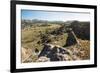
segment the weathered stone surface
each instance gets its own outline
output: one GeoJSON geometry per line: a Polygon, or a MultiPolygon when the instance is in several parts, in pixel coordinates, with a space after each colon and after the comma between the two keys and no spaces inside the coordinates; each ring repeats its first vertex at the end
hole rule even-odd
{"type": "Polygon", "coordinates": [[[58,45],[46,44],[44,44],[44,47],[41,52],[40,50],[38,54],[35,53],[35,51],[27,48],[22,48],[22,60],[23,64],[25,62],[41,62],[56,61],[67,61],[82,60],[87,59],[88,54],[86,53],[88,53],[88,49],[87,48],[85,49],[78,45],[79,44],[71,46],[66,48],[64,48],[58,45]]]}
{"type": "Polygon", "coordinates": [[[50,61],[50,59],[44,56],[42,56],[35,61],[37,62],[45,62],[50,61]]]}
{"type": "Polygon", "coordinates": [[[38,60],[36,60],[40,62],[41,61],[45,62],[43,61],[67,61],[74,60],[78,59],[79,61],[79,57],[76,56],[76,53],[74,56],[74,52],[70,51],[72,50],[66,49],[65,48],[55,45],[49,44],[45,44],[44,48],[43,49],[40,54],[39,53],[38,60]]]}

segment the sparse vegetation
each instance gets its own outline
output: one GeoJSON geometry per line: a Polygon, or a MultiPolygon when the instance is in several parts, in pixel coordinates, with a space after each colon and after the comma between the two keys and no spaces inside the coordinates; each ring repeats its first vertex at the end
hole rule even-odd
{"type": "MultiPolygon", "coordinates": [[[[81,50],[83,50],[84,54],[83,56],[82,53],[78,53],[78,57],[82,59],[82,60],[89,59],[90,57],[90,23],[88,22],[84,22],[74,21],[69,24],[69,22],[67,25],[67,22],[57,21],[49,22],[51,21],[46,21],[38,20],[28,21],[22,20],[22,28],[21,33],[22,37],[21,35],[22,41],[21,39],[22,45],[22,47],[32,49],[34,52],[34,48],[35,49],[37,48],[40,52],[43,48],[45,43],[53,44],[54,45],[58,45],[67,49],[70,49],[72,52],[73,48],[77,48],[81,50]],[[72,28],[73,32],[75,32],[76,36],[78,37],[77,40],[79,40],[79,41],[81,45],[80,48],[77,43],[76,41],[76,43],[72,45],[67,45],[71,43],[66,41],[68,40],[68,38],[69,36],[71,40],[73,38],[71,33],[71,35],[69,35],[69,28],[72,28]]],[[[35,62],[37,58],[37,57],[38,56],[33,54],[30,58],[33,60],[30,62],[35,62]]],[[[26,61],[24,62],[28,62],[30,61],[26,61]]]]}

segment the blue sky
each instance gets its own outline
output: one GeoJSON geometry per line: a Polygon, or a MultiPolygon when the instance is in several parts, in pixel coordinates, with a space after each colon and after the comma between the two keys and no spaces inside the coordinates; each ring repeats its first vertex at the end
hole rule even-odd
{"type": "Polygon", "coordinates": [[[28,20],[37,19],[42,20],[55,21],[67,21],[72,20],[85,21],[90,21],[90,14],[88,13],[83,13],[69,12],[63,12],[59,11],[61,12],[57,11],[59,12],[49,11],[42,11],[28,10],[21,10],[21,18],[24,19],[28,20]]]}

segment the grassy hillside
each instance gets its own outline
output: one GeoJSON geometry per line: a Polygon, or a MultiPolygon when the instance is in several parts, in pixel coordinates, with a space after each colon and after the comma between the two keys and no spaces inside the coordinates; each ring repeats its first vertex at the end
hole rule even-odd
{"type": "Polygon", "coordinates": [[[53,24],[50,25],[46,26],[38,26],[34,25],[36,26],[33,25],[32,27],[27,27],[23,29],[22,30],[22,45],[23,47],[33,49],[38,48],[39,50],[43,48],[43,43],[45,43],[45,41],[51,41],[48,43],[57,44],[61,46],[63,46],[64,45],[67,38],[67,33],[63,33],[63,35],[55,35],[49,34],[52,32],[57,29],[61,27],[61,25],[53,24]]]}
{"type": "MultiPolygon", "coordinates": [[[[72,52],[75,47],[78,52],[78,49],[80,49],[84,51],[84,53],[83,54],[79,52],[77,56],[81,58],[82,59],[89,59],[90,57],[90,39],[89,41],[90,37],[90,23],[88,22],[81,22],[75,21],[69,24],[67,24],[63,22],[62,21],[59,25],[56,21],[56,23],[52,22],[51,24],[51,22],[47,22],[45,23],[41,21],[42,22],[37,23],[39,22],[33,23],[26,23],[24,22],[22,23],[21,36],[22,47],[27,48],[33,50],[38,49],[40,52],[43,48],[45,43],[53,44],[54,45],[58,45],[67,49],[70,49],[72,52]],[[65,45],[69,43],[67,40],[70,38],[71,40],[72,38],[71,36],[73,35],[69,35],[69,28],[72,28],[73,32],[75,32],[75,34],[77,38],[77,39],[80,43],[81,44],[80,47],[77,43],[69,46],[65,45]]],[[[31,58],[33,62],[35,61],[37,57],[36,55],[33,55],[29,58],[31,58]]]]}

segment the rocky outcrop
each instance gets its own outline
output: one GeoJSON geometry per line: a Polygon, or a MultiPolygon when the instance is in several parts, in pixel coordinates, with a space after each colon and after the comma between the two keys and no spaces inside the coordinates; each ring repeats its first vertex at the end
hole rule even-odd
{"type": "Polygon", "coordinates": [[[57,45],[47,44],[46,43],[43,49],[39,55],[38,58],[37,62],[41,62],[52,61],[64,61],[75,60],[79,60],[82,59],[77,56],[77,54],[76,56],[77,52],[74,52],[73,50],[73,52],[69,49],[64,48],[57,45]],[[75,54],[75,53],[76,53],[76,54],[75,54]]]}
{"type": "Polygon", "coordinates": [[[78,44],[70,46],[65,48],[58,45],[46,44],[44,44],[44,46],[41,52],[40,50],[38,54],[34,53],[37,51],[34,50],[33,52],[31,49],[25,48],[22,47],[22,63],[31,62],[47,62],[51,61],[49,62],[54,61],[69,61],[80,60],[84,60],[89,59],[89,53],[90,55],[89,50],[89,46],[86,46],[88,44],[89,45],[89,42],[88,41],[84,41],[80,40],[81,42],[79,43],[83,44],[81,46],[78,44]],[[85,45],[85,48],[82,47],[84,47],[85,45]]]}

